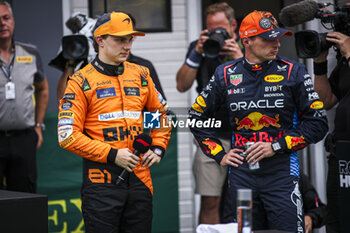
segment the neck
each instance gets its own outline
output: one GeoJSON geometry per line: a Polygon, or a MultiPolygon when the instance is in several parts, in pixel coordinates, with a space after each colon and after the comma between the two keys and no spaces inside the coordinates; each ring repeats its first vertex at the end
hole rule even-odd
{"type": "Polygon", "coordinates": [[[6,52],[10,53],[11,51],[12,43],[12,39],[8,40],[10,39],[2,39],[4,40],[0,40],[0,53],[6,53],[6,52]]]}
{"type": "Polygon", "coordinates": [[[246,56],[247,57],[245,57],[248,63],[253,64],[260,64],[264,62],[262,61],[261,61],[258,59],[251,58],[246,56]]]}
{"type": "Polygon", "coordinates": [[[266,61],[268,60],[264,60],[258,57],[251,54],[250,54],[248,50],[246,50],[245,58],[249,63],[254,64],[260,64],[265,62],[266,61]]]}
{"type": "Polygon", "coordinates": [[[9,62],[10,56],[11,54],[12,40],[0,40],[0,55],[8,64],[9,62]]]}
{"type": "Polygon", "coordinates": [[[102,56],[104,55],[100,53],[99,52],[98,57],[100,60],[101,61],[106,64],[116,66],[118,66],[120,63],[114,61],[109,59],[105,56],[102,56]]]}

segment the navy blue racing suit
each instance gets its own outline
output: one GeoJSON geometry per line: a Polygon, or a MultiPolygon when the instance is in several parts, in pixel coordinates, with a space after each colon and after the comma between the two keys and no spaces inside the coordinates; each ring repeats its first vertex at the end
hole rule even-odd
{"type": "Polygon", "coordinates": [[[275,60],[265,62],[261,64],[250,64],[243,58],[220,65],[207,85],[199,95],[189,111],[191,121],[196,121],[190,128],[204,153],[208,156],[216,160],[219,164],[226,153],[210,127],[206,128],[204,125],[219,126],[215,119],[215,113],[219,106],[223,105],[229,110],[229,120],[232,131],[232,148],[239,148],[244,149],[246,142],[278,142],[280,147],[277,153],[273,156],[259,161],[260,169],[250,170],[246,161],[238,167],[229,167],[229,187],[234,209],[236,200],[236,190],[240,188],[249,188],[253,190],[253,230],[273,229],[291,232],[303,232],[304,227],[302,201],[298,183],[299,179],[299,164],[297,151],[311,143],[315,143],[321,140],[328,131],[328,126],[325,109],[322,102],[313,88],[313,82],[304,65],[282,57],[277,56],[275,60]]]}

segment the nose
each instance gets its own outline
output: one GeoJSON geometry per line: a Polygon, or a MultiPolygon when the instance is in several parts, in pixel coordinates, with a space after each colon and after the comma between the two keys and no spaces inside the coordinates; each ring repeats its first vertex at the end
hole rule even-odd
{"type": "Polygon", "coordinates": [[[124,42],[124,49],[130,50],[131,48],[132,41],[131,43],[131,41],[128,41],[124,42]]]}
{"type": "Polygon", "coordinates": [[[273,40],[273,46],[279,48],[280,46],[280,44],[279,39],[275,39],[277,40],[273,40]]]}

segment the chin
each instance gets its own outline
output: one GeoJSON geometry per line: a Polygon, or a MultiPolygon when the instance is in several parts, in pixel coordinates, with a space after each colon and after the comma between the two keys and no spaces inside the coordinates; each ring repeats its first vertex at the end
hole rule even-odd
{"type": "Polygon", "coordinates": [[[120,58],[116,60],[118,61],[116,62],[120,63],[124,62],[128,59],[126,58],[120,58]]]}
{"type": "Polygon", "coordinates": [[[274,60],[275,59],[277,55],[272,55],[268,57],[268,60],[274,60]]]}

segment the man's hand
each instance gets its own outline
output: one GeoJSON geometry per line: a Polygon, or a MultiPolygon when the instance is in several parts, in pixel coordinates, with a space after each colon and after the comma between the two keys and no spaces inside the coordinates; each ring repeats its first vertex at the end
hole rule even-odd
{"type": "Polygon", "coordinates": [[[236,39],[231,38],[230,39],[226,39],[223,46],[222,45],[222,50],[219,54],[221,55],[230,56],[235,60],[241,57],[243,57],[243,53],[240,48],[238,44],[235,40],[236,39]]]}
{"type": "Polygon", "coordinates": [[[158,164],[160,162],[161,158],[161,157],[156,154],[151,150],[149,149],[143,156],[141,161],[141,165],[144,166],[146,166],[148,168],[152,166],[154,164],[158,164]]]}
{"type": "Polygon", "coordinates": [[[203,51],[203,46],[206,40],[209,38],[207,34],[208,32],[208,30],[206,29],[202,31],[195,47],[195,51],[199,54],[201,54],[205,51],[203,51]]]}
{"type": "Polygon", "coordinates": [[[137,164],[140,158],[132,153],[130,149],[128,148],[121,148],[123,149],[118,149],[118,152],[115,160],[115,164],[121,167],[126,169],[128,172],[132,172],[132,170],[137,164]]]}
{"type": "Polygon", "coordinates": [[[242,149],[234,148],[235,149],[231,149],[223,158],[220,163],[221,166],[228,165],[235,167],[239,167],[238,166],[243,164],[244,157],[240,156],[238,153],[244,152],[243,151],[242,149]]]}
{"type": "Polygon", "coordinates": [[[340,51],[343,57],[349,58],[350,56],[350,37],[346,35],[339,32],[328,32],[327,35],[326,39],[331,42],[335,43],[335,45],[340,51]]]}
{"type": "Polygon", "coordinates": [[[249,162],[247,163],[252,163],[253,165],[257,162],[263,159],[264,158],[271,157],[276,153],[272,150],[271,143],[272,142],[256,142],[256,143],[249,147],[245,152],[247,156],[246,159],[249,162]]]}
{"type": "Polygon", "coordinates": [[[38,136],[38,139],[36,147],[37,151],[42,145],[43,141],[42,128],[40,127],[34,127],[34,129],[38,136]]]}
{"type": "Polygon", "coordinates": [[[312,220],[310,216],[306,215],[305,215],[304,219],[305,225],[305,233],[310,233],[312,230],[312,220]]]}

